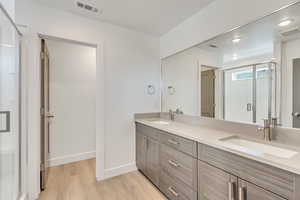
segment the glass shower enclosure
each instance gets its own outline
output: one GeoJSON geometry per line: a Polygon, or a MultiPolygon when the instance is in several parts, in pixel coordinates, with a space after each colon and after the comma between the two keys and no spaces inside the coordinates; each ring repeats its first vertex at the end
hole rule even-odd
{"type": "Polygon", "coordinates": [[[21,34],[17,30],[15,25],[2,5],[0,3],[0,200],[16,200],[20,194],[20,152],[20,62],[19,43],[21,34]]]}
{"type": "Polygon", "coordinates": [[[274,88],[276,80],[276,63],[269,62],[267,63],[260,63],[228,69],[225,69],[223,75],[224,87],[223,116],[225,120],[234,121],[244,122],[249,123],[256,123],[261,124],[263,121],[263,119],[270,119],[272,115],[272,111],[275,107],[274,94],[274,88]]]}

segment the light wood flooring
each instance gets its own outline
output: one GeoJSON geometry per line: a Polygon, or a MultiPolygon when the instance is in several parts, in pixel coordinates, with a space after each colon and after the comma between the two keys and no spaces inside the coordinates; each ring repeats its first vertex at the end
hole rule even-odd
{"type": "Polygon", "coordinates": [[[140,172],[136,171],[122,175],[106,180],[98,182],[95,179],[95,159],[91,159],[82,161],[59,166],[51,167],[49,170],[49,174],[46,186],[46,190],[40,194],[40,200],[167,200],[159,191],[156,187],[151,184],[140,172]]]}

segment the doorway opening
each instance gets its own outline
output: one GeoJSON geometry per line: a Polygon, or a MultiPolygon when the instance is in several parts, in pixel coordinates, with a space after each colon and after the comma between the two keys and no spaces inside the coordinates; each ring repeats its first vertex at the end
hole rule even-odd
{"type": "MultiPolygon", "coordinates": [[[[89,159],[89,163],[93,165],[93,173],[95,173],[96,142],[96,85],[97,47],[93,45],[89,44],[52,37],[45,36],[41,36],[41,189],[43,190],[47,188],[48,177],[51,176],[51,167],[58,166],[71,165],[75,162],[89,159]]],[[[81,166],[75,164],[72,166],[81,166]]]]}
{"type": "Polygon", "coordinates": [[[292,114],[293,118],[293,128],[300,128],[300,90],[300,81],[299,76],[300,78],[300,58],[298,58],[293,60],[293,110],[292,114]]]}
{"type": "Polygon", "coordinates": [[[215,99],[215,89],[216,71],[216,67],[201,65],[201,105],[201,116],[205,117],[214,118],[215,118],[215,106],[216,108],[215,99]]]}

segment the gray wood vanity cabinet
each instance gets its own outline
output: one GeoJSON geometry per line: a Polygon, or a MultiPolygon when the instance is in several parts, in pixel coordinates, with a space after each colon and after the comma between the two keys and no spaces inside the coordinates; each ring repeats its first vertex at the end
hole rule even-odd
{"type": "MultiPolygon", "coordinates": [[[[198,144],[198,157],[201,161],[209,164],[209,165],[222,170],[229,174],[231,174],[238,177],[238,184],[233,189],[238,195],[238,200],[261,200],[259,199],[274,200],[284,199],[293,200],[299,200],[300,198],[297,193],[296,188],[299,188],[299,176],[281,169],[270,166],[224,151],[202,144],[198,144]],[[252,191],[257,190],[256,194],[252,191]]],[[[199,164],[199,171],[201,171],[200,166],[199,164]]],[[[199,184],[201,184],[201,180],[199,180],[199,184]]],[[[198,199],[200,200],[207,200],[207,199],[198,199]]],[[[213,199],[208,199],[210,200],[215,200],[213,199]]]]}
{"type": "Polygon", "coordinates": [[[198,199],[201,200],[233,200],[237,199],[237,193],[236,189],[238,184],[238,178],[224,171],[201,161],[198,161],[198,199]]]}
{"type": "Polygon", "coordinates": [[[136,137],[136,162],[137,168],[144,172],[145,170],[146,172],[146,152],[147,138],[146,136],[142,134],[137,132],[136,137]]]}
{"type": "Polygon", "coordinates": [[[199,175],[198,173],[199,179],[198,200],[243,200],[284,200],[284,198],[260,187],[256,185],[241,179],[222,170],[201,161],[200,160],[198,164],[199,168],[199,175]]]}
{"type": "Polygon", "coordinates": [[[158,185],[159,173],[159,145],[158,141],[149,137],[147,139],[146,158],[146,170],[145,172],[146,174],[152,182],[156,185],[158,185]]]}
{"type": "Polygon", "coordinates": [[[300,200],[300,180],[299,176],[281,169],[277,168],[225,151],[184,138],[138,123],[136,123],[136,161],[138,169],[144,173],[170,200],[271,200],[300,200]]]}
{"type": "Polygon", "coordinates": [[[153,183],[171,200],[197,200],[197,142],[180,137],[137,123],[136,126],[136,160],[138,169],[144,173],[149,179],[153,183]]]}
{"type": "Polygon", "coordinates": [[[138,125],[136,129],[136,162],[138,169],[142,171],[152,182],[154,184],[158,187],[159,171],[159,145],[158,138],[154,131],[155,130],[150,128],[142,125],[138,125]]]}

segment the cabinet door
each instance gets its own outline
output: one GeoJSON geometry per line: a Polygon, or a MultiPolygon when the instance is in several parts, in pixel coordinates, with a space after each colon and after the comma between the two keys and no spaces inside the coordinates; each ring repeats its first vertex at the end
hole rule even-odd
{"type": "Polygon", "coordinates": [[[198,161],[198,196],[199,196],[198,200],[235,200],[237,196],[237,177],[229,174],[224,171],[214,167],[208,164],[201,161],[198,161]]]}
{"type": "Polygon", "coordinates": [[[146,153],[147,137],[142,134],[138,133],[136,135],[136,164],[138,169],[145,173],[146,169],[146,153]]]}
{"type": "Polygon", "coordinates": [[[147,143],[146,160],[146,174],[151,181],[156,185],[158,185],[159,171],[159,145],[158,141],[155,140],[148,137],[147,139],[147,143]]]}
{"type": "Polygon", "coordinates": [[[239,190],[238,192],[239,200],[285,200],[285,199],[275,194],[261,188],[255,185],[243,180],[239,179],[239,190]]]}

